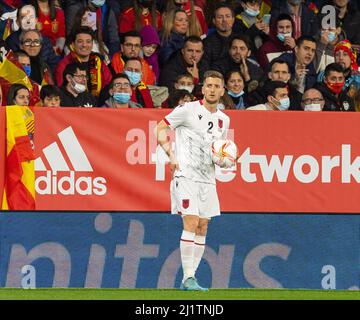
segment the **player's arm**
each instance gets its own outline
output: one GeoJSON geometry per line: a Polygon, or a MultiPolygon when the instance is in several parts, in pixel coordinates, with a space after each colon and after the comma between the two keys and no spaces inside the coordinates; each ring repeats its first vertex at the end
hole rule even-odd
{"type": "Polygon", "coordinates": [[[168,139],[167,131],[171,129],[170,128],[168,124],[165,120],[161,120],[157,125],[156,128],[156,132],[157,140],[160,145],[168,156],[170,160],[170,167],[172,172],[175,170],[179,169],[179,166],[175,155],[171,147],[171,143],[168,139]]]}

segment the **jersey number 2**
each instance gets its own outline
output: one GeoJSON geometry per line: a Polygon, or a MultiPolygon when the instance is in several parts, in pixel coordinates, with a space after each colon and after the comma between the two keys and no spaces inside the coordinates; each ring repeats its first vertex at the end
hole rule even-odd
{"type": "Polygon", "coordinates": [[[209,121],[211,122],[208,122],[209,127],[207,131],[209,133],[213,133],[211,131],[213,127],[213,122],[209,121]]]}

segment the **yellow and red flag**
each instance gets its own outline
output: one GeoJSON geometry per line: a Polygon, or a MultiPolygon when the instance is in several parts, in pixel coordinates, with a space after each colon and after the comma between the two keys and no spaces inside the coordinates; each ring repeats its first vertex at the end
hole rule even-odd
{"type": "Polygon", "coordinates": [[[12,31],[11,27],[12,21],[9,17],[6,21],[6,22],[4,30],[2,39],[5,40],[6,40],[9,35],[10,35],[12,31]]]}
{"type": "Polygon", "coordinates": [[[33,139],[34,129],[34,115],[30,108],[25,106],[6,106],[6,150],[5,173],[5,188],[2,198],[2,210],[35,210],[35,180],[33,139]]]}
{"type": "Polygon", "coordinates": [[[16,57],[11,50],[10,50],[0,64],[0,84],[2,88],[3,94],[3,101],[6,101],[8,91],[11,85],[15,83],[19,83],[25,85],[29,89],[30,93],[30,105],[37,105],[40,100],[39,91],[39,85],[30,79],[26,74],[22,66],[18,61],[16,57]]]}

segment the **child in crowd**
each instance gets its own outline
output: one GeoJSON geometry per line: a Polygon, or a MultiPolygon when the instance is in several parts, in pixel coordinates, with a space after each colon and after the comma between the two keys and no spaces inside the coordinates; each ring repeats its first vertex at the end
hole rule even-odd
{"type": "Polygon", "coordinates": [[[151,25],[147,25],[142,28],[140,32],[142,41],[142,46],[143,54],[144,58],[152,68],[155,74],[157,80],[158,80],[160,73],[158,60],[160,41],[157,30],[151,25]]]}
{"type": "Polygon", "coordinates": [[[40,91],[40,96],[42,104],[42,106],[49,107],[60,107],[61,100],[60,95],[60,90],[54,85],[43,85],[40,91]]]}

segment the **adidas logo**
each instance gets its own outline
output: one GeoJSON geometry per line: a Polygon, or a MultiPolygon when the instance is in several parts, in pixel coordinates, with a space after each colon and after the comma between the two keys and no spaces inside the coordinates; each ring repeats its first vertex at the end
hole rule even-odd
{"type": "Polygon", "coordinates": [[[46,175],[37,175],[35,182],[35,189],[37,194],[44,195],[56,194],[71,195],[79,194],[80,195],[103,195],[107,192],[106,181],[105,177],[94,177],[90,175],[85,176],[80,173],[90,172],[94,171],[87,157],[74,132],[71,126],[62,131],[57,135],[61,143],[53,142],[42,150],[45,157],[39,157],[35,159],[35,171],[40,172],[46,172],[46,175]],[[42,161],[46,159],[46,164],[42,161]]]}

